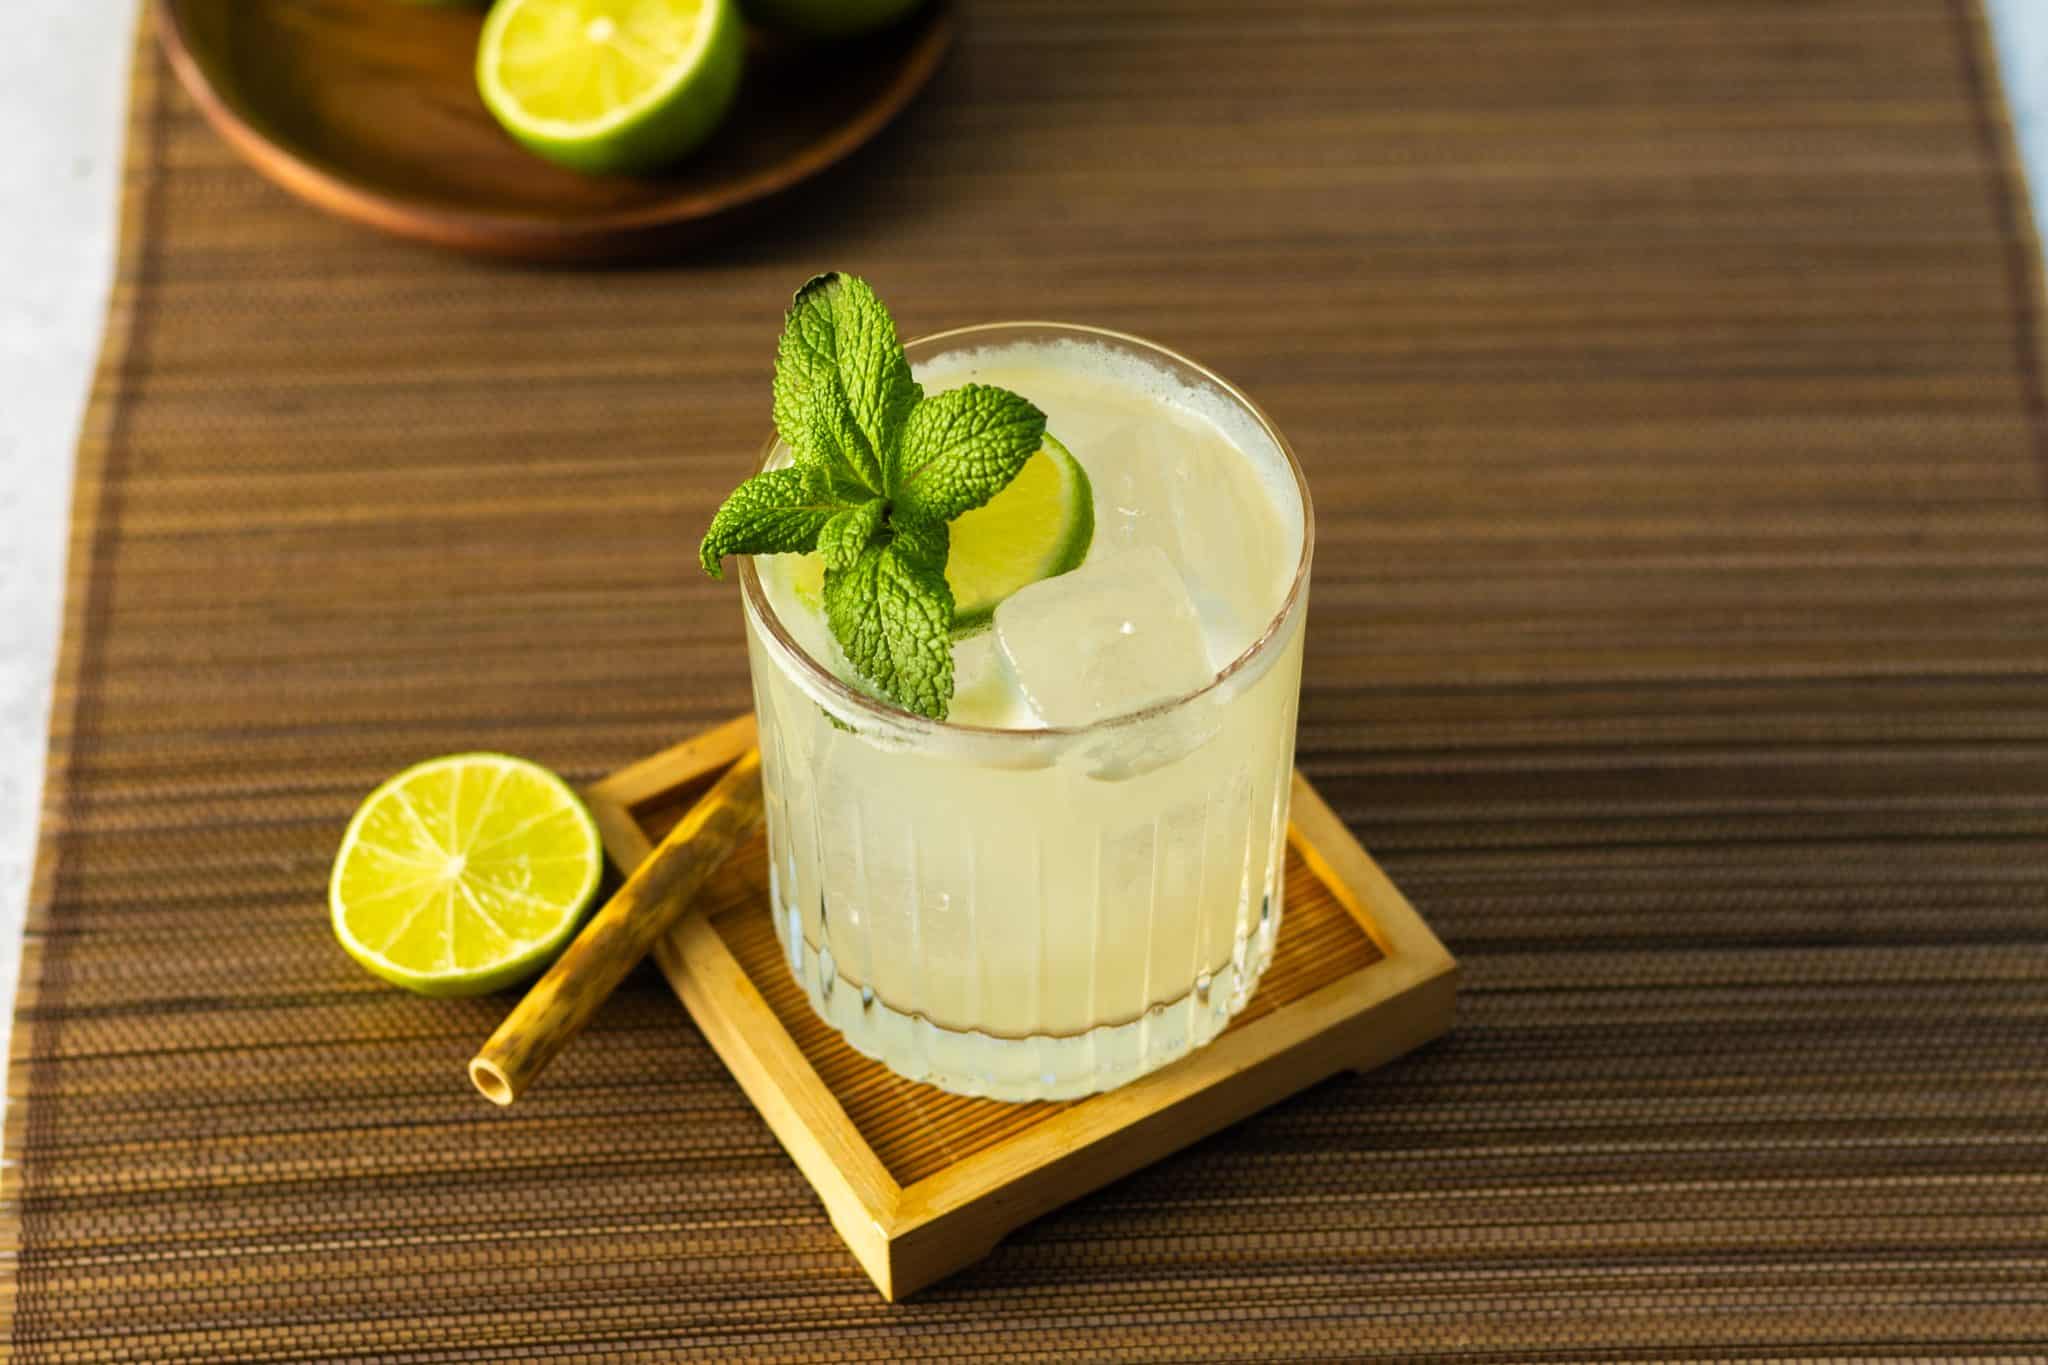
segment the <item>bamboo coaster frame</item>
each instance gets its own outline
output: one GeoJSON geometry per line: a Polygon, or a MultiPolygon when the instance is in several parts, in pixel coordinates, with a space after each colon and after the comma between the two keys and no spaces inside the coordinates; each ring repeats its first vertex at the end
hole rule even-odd
{"type": "MultiPolygon", "coordinates": [[[[1442,1034],[1453,1021],[1458,966],[1425,922],[1299,773],[1294,778],[1287,896],[1274,959],[1246,1010],[1209,1046],[1114,1091],[1074,1101],[1016,1104],[954,1096],[901,1078],[856,1053],[811,1011],[777,947],[765,900],[765,844],[759,836],[736,852],[654,953],[661,970],[691,1016],[818,1193],[834,1226],[885,1298],[898,1300],[984,1257],[1013,1229],[1342,1070],[1368,1071],[1442,1034]]],[[[619,771],[584,792],[613,862],[629,873],[705,787],[755,743],[755,721],[748,714],[619,771]]]]}

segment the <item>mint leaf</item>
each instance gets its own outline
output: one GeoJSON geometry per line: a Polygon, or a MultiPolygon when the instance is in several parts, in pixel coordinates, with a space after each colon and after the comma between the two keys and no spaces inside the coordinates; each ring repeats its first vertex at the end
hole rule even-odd
{"type": "Polygon", "coordinates": [[[901,475],[892,492],[896,507],[914,521],[942,523],[986,503],[1003,489],[1042,445],[1047,419],[1039,409],[1013,392],[982,385],[969,385],[931,396],[916,405],[905,425],[900,461],[901,475]]]}
{"type": "Polygon", "coordinates": [[[938,721],[946,717],[954,687],[950,634],[954,599],[943,575],[901,551],[895,543],[870,542],[848,568],[827,570],[822,597],[828,624],[849,658],[865,679],[903,707],[938,721]]]}
{"type": "Polygon", "coordinates": [[[893,543],[900,555],[933,572],[943,574],[949,556],[950,542],[950,527],[944,522],[931,523],[909,520],[899,515],[892,522],[893,543]]]}
{"type": "Polygon", "coordinates": [[[831,488],[850,502],[862,502],[883,492],[879,461],[863,435],[852,422],[836,377],[827,375],[813,394],[813,400],[798,417],[799,431],[790,444],[798,462],[821,471],[831,488]]]}
{"type": "Polygon", "coordinates": [[[778,351],[774,390],[774,419],[785,441],[802,454],[814,443],[818,415],[833,423],[846,420],[865,442],[865,459],[847,449],[844,441],[832,443],[851,458],[851,466],[873,494],[888,493],[892,482],[891,455],[895,452],[906,420],[920,398],[889,313],[864,280],[832,272],[814,278],[798,291],[786,316],[778,351]]]}
{"type": "Polygon", "coordinates": [[[713,578],[722,578],[721,560],[728,554],[761,554],[809,551],[816,548],[820,532],[834,516],[845,510],[845,504],[831,497],[816,473],[793,466],[759,473],[740,485],[721,505],[699,547],[701,567],[713,578]]]}
{"type": "Polygon", "coordinates": [[[880,499],[872,499],[837,514],[822,528],[817,540],[817,547],[828,568],[844,568],[850,566],[881,526],[886,504],[880,499]]]}
{"type": "Polygon", "coordinates": [[[857,277],[842,274],[832,300],[839,340],[838,355],[840,381],[853,421],[883,461],[886,492],[892,479],[888,457],[898,449],[905,422],[924,394],[914,379],[891,314],[869,285],[857,277]]]}

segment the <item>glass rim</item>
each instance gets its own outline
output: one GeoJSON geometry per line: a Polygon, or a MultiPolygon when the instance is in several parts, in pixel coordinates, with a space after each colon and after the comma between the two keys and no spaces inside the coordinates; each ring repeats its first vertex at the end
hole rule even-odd
{"type": "MultiPolygon", "coordinates": [[[[1306,477],[1294,449],[1265,411],[1238,387],[1208,367],[1164,345],[1136,335],[1091,325],[1043,320],[1012,320],[968,325],[919,336],[905,343],[906,351],[979,335],[1034,329],[1114,342],[1162,357],[1194,372],[1248,414],[1281,454],[1292,476],[1302,511],[1301,548],[1285,595],[1269,621],[1249,645],[1199,688],[1143,707],[1081,725],[1017,729],[934,720],[854,687],[809,654],[784,625],[768,599],[751,556],[737,556],[743,603],[764,631],[791,659],[807,683],[846,707],[887,723],[938,733],[1003,742],[1031,742],[1082,737],[1145,722],[1188,705],[1213,692],[1250,667],[1278,641],[1295,612],[1309,576],[1315,539],[1314,509],[1306,477]]],[[[756,472],[765,471],[782,439],[772,431],[761,453],[756,472]]]]}

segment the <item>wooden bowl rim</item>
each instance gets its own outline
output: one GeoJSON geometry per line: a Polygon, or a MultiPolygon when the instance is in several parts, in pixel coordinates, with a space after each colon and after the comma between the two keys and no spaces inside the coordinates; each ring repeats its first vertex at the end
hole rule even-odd
{"type": "Polygon", "coordinates": [[[290,144],[268,135],[216,86],[185,32],[184,0],[159,0],[152,6],[160,45],[180,82],[210,124],[236,152],[270,180],[315,207],[392,234],[472,252],[535,259],[601,256],[619,251],[633,240],[768,200],[844,160],[874,138],[928,85],[956,35],[958,18],[951,0],[928,0],[921,17],[910,22],[923,23],[898,72],[880,96],[820,142],[714,191],[679,189],[676,195],[636,207],[601,211],[575,220],[516,213],[474,212],[381,193],[310,158],[290,144]]]}

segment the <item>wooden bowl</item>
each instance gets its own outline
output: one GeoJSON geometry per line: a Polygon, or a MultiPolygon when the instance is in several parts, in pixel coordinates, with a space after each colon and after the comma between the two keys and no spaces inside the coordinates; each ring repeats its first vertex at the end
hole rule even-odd
{"type": "Polygon", "coordinates": [[[381,0],[158,0],[158,34],[175,73],[217,131],[264,175],[318,207],[395,234],[477,253],[533,260],[605,260],[647,255],[684,245],[846,157],[886,126],[933,76],[955,33],[952,4],[936,0],[892,30],[825,50],[750,35],[746,76],[733,112],[703,148],[665,174],[644,178],[584,176],[531,156],[497,127],[474,89],[473,64],[482,11],[381,0]]]}

